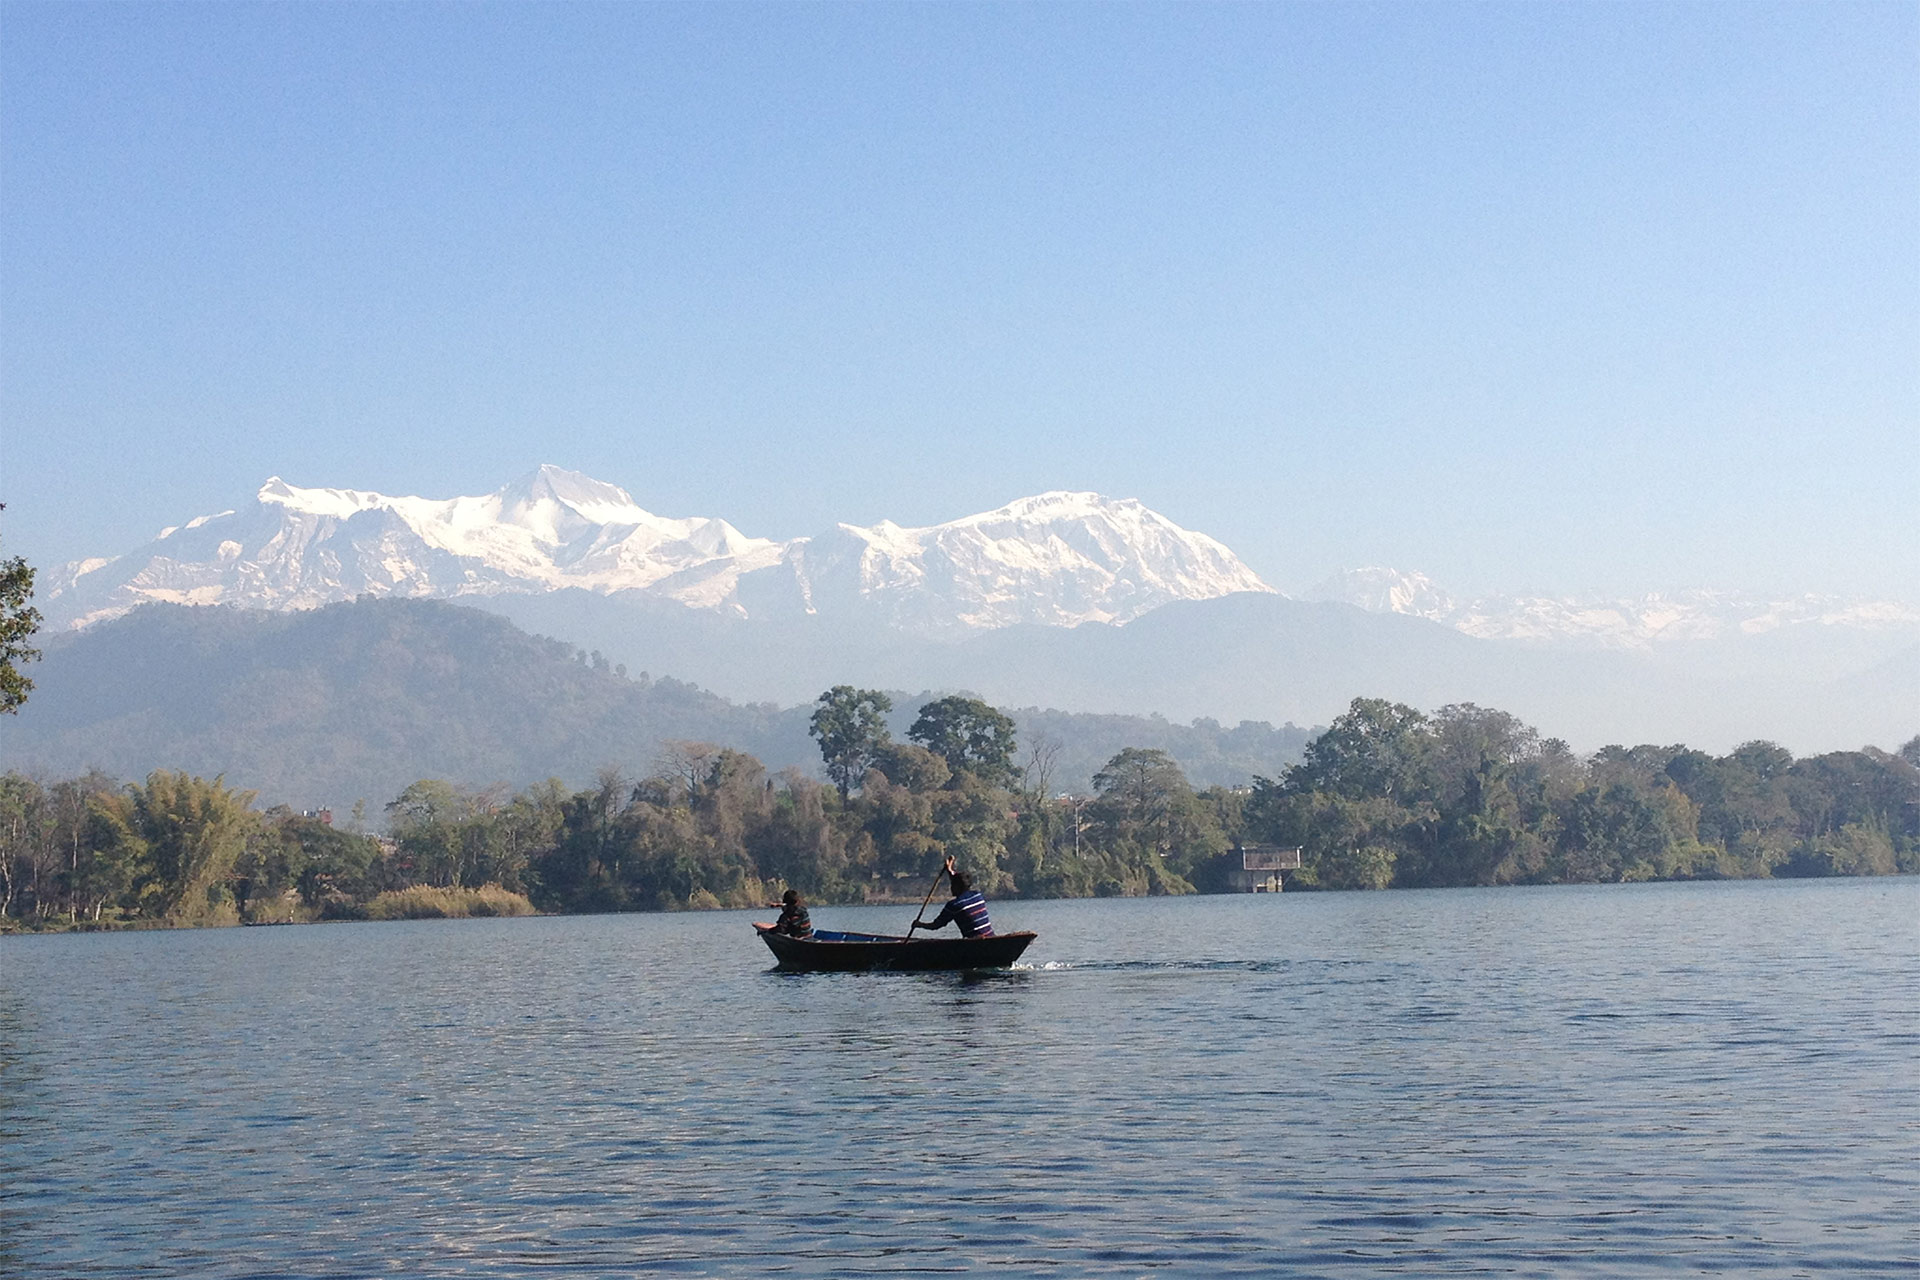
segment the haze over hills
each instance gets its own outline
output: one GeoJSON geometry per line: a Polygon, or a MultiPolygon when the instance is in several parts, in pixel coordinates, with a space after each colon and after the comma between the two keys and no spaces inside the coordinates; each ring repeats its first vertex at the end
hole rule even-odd
{"type": "MultiPolygon", "coordinates": [[[[47,642],[30,701],[0,728],[0,767],[65,777],[96,767],[132,779],[160,766],[216,775],[293,806],[368,804],[370,815],[416,778],[439,777],[467,785],[524,785],[552,776],[583,787],[605,766],[636,776],[652,770],[669,740],[716,742],[818,776],[818,751],[806,732],[810,699],[739,704],[682,681],[626,671],[569,643],[528,635],[498,616],[441,601],[366,600],[291,612],[157,605],[47,642]]],[[[1043,740],[1056,745],[1054,788],[1082,792],[1107,758],[1127,745],[1167,749],[1197,785],[1240,784],[1296,761],[1311,736],[1309,721],[1222,715],[1225,724],[1123,714],[1114,709],[1139,696],[1206,706],[1314,707],[1318,682],[1431,707],[1465,699],[1514,711],[1546,734],[1580,740],[1584,728],[1537,715],[1543,691],[1566,672],[1551,655],[1476,640],[1419,618],[1371,615],[1349,606],[1245,594],[1169,607],[1127,627],[1007,628],[959,646],[904,647],[864,685],[894,690],[896,738],[928,697],[959,690],[979,693],[1014,715],[1024,750],[1043,740]],[[936,666],[943,679],[924,683],[912,678],[936,666]],[[1169,660],[1201,651],[1208,662],[1169,660]]],[[[1646,682],[1646,666],[1632,655],[1596,654],[1582,671],[1584,699],[1571,710],[1620,704],[1619,720],[1647,726],[1645,734],[1598,734],[1596,741],[1699,742],[1678,728],[1724,692],[1646,682]]],[[[1821,702],[1869,724],[1875,699],[1897,673],[1883,670],[1821,688],[1821,702]]],[[[776,658],[780,628],[734,624],[727,634],[784,673],[795,664],[776,658]]],[[[1894,713],[1858,740],[1892,748],[1914,734],[1913,716],[1894,713]]]]}
{"type": "Polygon", "coordinates": [[[1809,594],[1782,600],[1723,590],[1697,589],[1625,599],[1551,597],[1537,594],[1504,594],[1459,601],[1424,574],[1375,566],[1345,571],[1304,592],[1302,599],[1348,603],[1375,612],[1390,612],[1428,619],[1477,637],[1567,644],[1578,647],[1645,651],[1742,636],[1755,637],[1800,630],[1913,638],[1920,632],[1920,605],[1809,594]]]}
{"type": "Polygon", "coordinates": [[[1773,738],[1801,753],[1906,738],[1920,722],[1920,610],[1906,604],[1811,597],[1782,601],[1704,590],[1611,601],[1515,594],[1462,602],[1421,574],[1381,568],[1348,571],[1293,600],[1275,591],[1227,548],[1132,501],[1061,491],[1019,500],[995,511],[925,528],[839,525],[816,536],[780,541],[746,534],[724,519],[655,517],[616,486],[548,465],[488,496],[431,499],[293,486],[275,478],[233,511],[195,518],[125,555],[66,566],[43,576],[40,604],[51,628],[85,627],[152,600],[294,610],[366,596],[459,599],[637,669],[694,682],[727,698],[801,705],[829,685],[970,691],[1003,705],[1170,717],[1325,724],[1356,695],[1389,696],[1426,708],[1464,700],[1502,707],[1585,749],[1615,741],[1672,740],[1722,751],[1747,738],[1773,738]]]}
{"type": "MultiPolygon", "coordinates": [[[[0,735],[0,767],[68,777],[96,767],[123,778],[141,778],[156,767],[183,769],[261,791],[265,802],[341,807],[365,799],[371,815],[413,780],[432,776],[471,786],[523,786],[555,776],[579,788],[608,766],[635,778],[652,771],[669,740],[708,742],[753,754],[774,771],[791,766],[817,777],[820,753],[807,732],[810,705],[735,704],[684,682],[629,673],[572,645],[526,634],[498,616],[445,602],[370,599],[293,612],[153,605],[48,643],[31,698],[0,735]]],[[[1124,746],[1159,747],[1173,754],[1196,784],[1244,784],[1256,773],[1274,775],[1298,757],[1310,735],[1295,726],[1176,724],[1158,719],[1010,707],[1025,749],[1044,739],[1055,747],[1054,787],[1084,792],[1094,772],[1124,746]]],[[[897,691],[891,728],[901,739],[928,695],[897,691]]]]}
{"type": "Polygon", "coordinates": [[[374,813],[411,780],[432,776],[475,786],[504,780],[519,786],[555,775],[579,786],[604,765],[643,769],[667,738],[714,740],[787,764],[806,742],[805,725],[771,707],[741,707],[678,681],[629,681],[607,668],[578,661],[573,646],[523,634],[496,617],[436,601],[371,601],[289,613],[153,605],[48,644],[34,675],[37,687],[0,742],[7,767],[68,776],[96,766],[118,777],[141,778],[154,768],[182,769],[260,791],[268,803],[347,805],[364,798],[374,813]]]}
{"type": "Polygon", "coordinates": [[[493,597],[479,603],[538,633],[564,635],[636,667],[678,675],[737,697],[786,703],[805,699],[832,683],[850,682],[890,688],[965,688],[1002,706],[1049,706],[1093,713],[1158,713],[1178,722],[1206,718],[1324,726],[1356,696],[1383,696],[1425,709],[1467,700],[1506,710],[1585,751],[1616,742],[1680,742],[1721,751],[1756,737],[1779,741],[1797,753],[1903,742],[1920,729],[1920,644],[1911,644],[1833,676],[1816,665],[1788,678],[1773,661],[1765,672],[1680,665],[1638,652],[1551,649],[1517,641],[1480,639],[1418,617],[1256,592],[1171,604],[1124,626],[1009,627],[949,643],[925,642],[893,632],[858,632],[818,618],[798,623],[738,623],[575,591],[538,596],[493,597]]]}

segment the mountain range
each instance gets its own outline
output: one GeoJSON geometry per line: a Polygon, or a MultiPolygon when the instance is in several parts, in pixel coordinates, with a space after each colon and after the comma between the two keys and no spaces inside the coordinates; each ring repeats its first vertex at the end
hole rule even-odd
{"type": "Polygon", "coordinates": [[[1181,528],[1138,502],[1055,491],[932,528],[838,525],[820,534],[786,541],[746,536],[722,518],[661,518],[640,508],[625,490],[555,466],[546,466],[490,495],[436,500],[341,489],[299,488],[273,477],[242,507],[170,527],[133,553],[64,565],[45,582],[43,611],[54,628],[80,627],[151,601],[276,609],[307,608],[363,595],[455,599],[576,589],[642,597],[735,618],[768,621],[825,615],[931,636],[955,636],[1017,624],[1125,623],[1165,603],[1270,589],[1222,544],[1181,528]]]}
{"type": "Polygon", "coordinates": [[[436,500],[266,482],[249,503],[166,530],[143,548],[45,573],[39,602],[51,629],[87,628],[151,601],[290,611],[369,596],[457,599],[633,668],[694,682],[727,698],[798,705],[832,684],[971,692],[1004,705],[1189,718],[1325,724],[1355,695],[1388,696],[1428,708],[1459,700],[1499,706],[1580,747],[1653,739],[1724,749],[1747,738],[1775,738],[1798,752],[1902,741],[1920,726],[1920,610],[1899,603],[1808,597],[1776,601],[1709,589],[1611,601],[1517,594],[1461,601],[1416,571],[1352,569],[1294,598],[1279,593],[1219,541],[1181,527],[1136,501],[1063,490],[1022,499],[993,511],[929,527],[841,525],[789,541],[746,535],[725,519],[655,517],[619,487],[549,465],[489,495],[436,500]]]}
{"type": "Polygon", "coordinates": [[[1760,636],[1802,629],[1895,636],[1920,632],[1920,607],[1910,604],[1810,594],[1784,599],[1716,589],[1695,589],[1622,599],[1553,597],[1540,594],[1502,594],[1459,600],[1424,575],[1379,566],[1343,571],[1302,594],[1305,599],[1348,603],[1375,612],[1391,612],[1428,619],[1480,638],[1564,644],[1577,647],[1646,651],[1742,636],[1760,636]]]}
{"type": "MultiPolygon", "coordinates": [[[[447,499],[389,496],[362,490],[296,487],[275,476],[241,507],[184,521],[133,552],[63,565],[42,577],[42,611],[55,630],[84,626],[149,601],[305,609],[366,594],[421,598],[468,598],[580,589],[603,595],[635,595],[741,620],[776,621],[825,616],[949,640],[1013,625],[1125,624],[1167,603],[1274,590],[1219,541],[1178,526],[1134,500],[1061,490],[1018,500],[996,510],[924,528],[839,524],[817,535],[781,541],[745,535],[723,518],[665,518],[646,511],[622,488],[550,464],[491,494],[447,499]]],[[[1791,629],[1920,637],[1920,606],[1809,595],[1781,600],[1705,588],[1616,600],[1512,593],[1460,600],[1421,573],[1377,566],[1344,571],[1302,593],[1300,598],[1428,619],[1478,638],[1642,651],[1791,629]]]]}

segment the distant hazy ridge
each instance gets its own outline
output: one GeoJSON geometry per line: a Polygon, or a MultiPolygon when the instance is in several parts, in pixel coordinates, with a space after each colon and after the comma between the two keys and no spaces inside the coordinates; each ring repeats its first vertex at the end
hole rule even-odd
{"type": "MultiPolygon", "coordinates": [[[[807,733],[808,706],[739,705],[677,680],[622,675],[569,644],[529,635],[497,616],[438,601],[369,600],[294,613],[154,605],[49,644],[31,700],[0,734],[0,765],[62,776],[96,766],[119,777],[138,778],[155,768],[183,769],[262,791],[265,803],[348,806],[363,798],[374,813],[411,781],[432,776],[478,787],[501,781],[520,787],[553,775],[580,787],[606,766],[636,777],[651,770],[665,740],[707,741],[749,752],[775,770],[791,765],[816,774],[820,754],[807,733]]],[[[1180,725],[1152,718],[1014,710],[1024,747],[1040,736],[1058,745],[1056,785],[1085,790],[1094,771],[1124,746],[1160,747],[1175,754],[1196,784],[1243,784],[1256,773],[1272,775],[1298,757],[1309,735],[1297,727],[1180,725]]],[[[896,693],[896,733],[903,733],[923,698],[896,693]]]]}

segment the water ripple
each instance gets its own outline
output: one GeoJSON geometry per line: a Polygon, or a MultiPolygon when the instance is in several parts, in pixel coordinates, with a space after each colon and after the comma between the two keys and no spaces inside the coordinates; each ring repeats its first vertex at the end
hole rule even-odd
{"type": "MultiPolygon", "coordinates": [[[[906,1276],[993,1270],[1052,1276],[1667,1276],[1688,1274],[1906,1276],[1920,1270],[1920,1118],[1912,1107],[1920,1033],[1920,881],[998,904],[995,914],[1043,935],[1021,969],[996,975],[776,974],[737,914],[505,921],[0,940],[0,1275],[83,1277],[906,1276]]],[[[822,924],[885,929],[886,912],[822,909],[822,924]]]]}

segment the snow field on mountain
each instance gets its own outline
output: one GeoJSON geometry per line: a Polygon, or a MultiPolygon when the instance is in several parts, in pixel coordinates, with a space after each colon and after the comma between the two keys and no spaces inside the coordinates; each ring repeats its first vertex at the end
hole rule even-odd
{"type": "MultiPolygon", "coordinates": [[[[1179,526],[1137,501],[1062,489],[1019,499],[993,510],[930,526],[840,524],[818,535],[787,540],[749,536],[719,517],[658,517],[618,486],[549,465],[491,494],[435,499],[265,482],[252,503],[168,529],[147,546],[121,556],[81,561],[44,575],[41,602],[50,627],[78,628],[153,600],[275,609],[309,608],[362,595],[453,598],[582,589],[603,595],[630,593],[736,619],[774,621],[816,616],[950,640],[1018,625],[1127,624],[1164,605],[1274,590],[1221,542],[1179,526]]],[[[1747,637],[1920,637],[1920,606],[1807,595],[1782,602],[1704,588],[1614,601],[1512,593],[1460,601],[1420,572],[1376,566],[1344,571],[1305,593],[1305,598],[1427,619],[1476,638],[1655,654],[1747,637]]]]}

